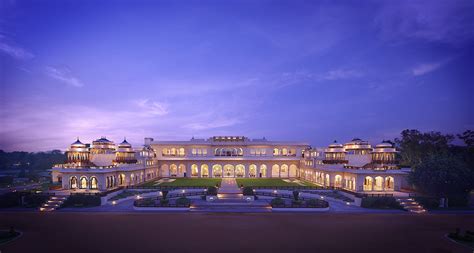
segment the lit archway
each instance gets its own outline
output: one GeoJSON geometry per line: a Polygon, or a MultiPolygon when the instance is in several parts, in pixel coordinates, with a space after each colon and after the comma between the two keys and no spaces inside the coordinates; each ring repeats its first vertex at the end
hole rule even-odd
{"type": "Polygon", "coordinates": [[[236,164],[235,171],[235,176],[238,177],[244,177],[245,175],[245,166],[241,164],[237,165],[236,164]]]}
{"type": "Polygon", "coordinates": [[[196,164],[192,164],[191,167],[191,176],[194,177],[198,177],[199,175],[199,170],[197,165],[196,164]]]}
{"type": "Polygon", "coordinates": [[[280,169],[279,165],[276,164],[272,166],[272,177],[279,177],[280,175],[280,169]]]}
{"type": "Polygon", "coordinates": [[[74,176],[70,178],[70,187],[71,189],[75,189],[78,188],[77,182],[77,178],[74,176]]]}
{"type": "Polygon", "coordinates": [[[376,178],[375,176],[375,181],[374,190],[377,191],[382,191],[383,189],[383,185],[384,181],[383,177],[377,176],[376,178]]]}
{"type": "Polygon", "coordinates": [[[87,189],[88,187],[87,188],[88,184],[88,181],[86,177],[84,176],[80,178],[79,187],[81,189],[87,189]]]}
{"type": "Polygon", "coordinates": [[[161,167],[161,176],[164,177],[169,177],[170,173],[169,168],[167,164],[163,164],[161,167]]]}
{"type": "Polygon", "coordinates": [[[298,176],[297,170],[298,170],[296,165],[292,164],[291,166],[290,164],[289,173],[289,177],[292,177],[293,178],[298,176]]]}
{"type": "Polygon", "coordinates": [[[98,182],[97,178],[93,176],[93,177],[90,178],[90,189],[98,189],[98,182]]]}
{"type": "Polygon", "coordinates": [[[363,190],[366,191],[372,191],[373,189],[373,178],[369,176],[368,176],[366,177],[365,177],[364,181],[363,190]]]}
{"type": "Polygon", "coordinates": [[[229,164],[228,164],[224,166],[224,177],[234,177],[234,166],[229,164]]]}
{"type": "Polygon", "coordinates": [[[209,177],[209,168],[207,164],[203,164],[202,166],[201,164],[201,177],[209,177]]]}
{"type": "Polygon", "coordinates": [[[342,187],[342,176],[338,175],[335,176],[334,185],[336,187],[342,187]]]}
{"type": "Polygon", "coordinates": [[[385,190],[392,191],[394,190],[394,178],[390,176],[389,176],[385,178],[385,190]]]}
{"type": "Polygon", "coordinates": [[[186,172],[186,166],[184,164],[180,164],[178,167],[178,172],[179,176],[184,177],[186,172]]]}
{"type": "Polygon", "coordinates": [[[288,176],[288,169],[289,171],[288,165],[284,164],[282,165],[281,166],[280,173],[280,177],[285,178],[289,177],[288,176]]]}
{"type": "Polygon", "coordinates": [[[256,177],[257,173],[257,166],[255,164],[251,164],[249,167],[249,175],[247,176],[252,177],[256,177]]]}
{"type": "Polygon", "coordinates": [[[170,176],[175,177],[176,177],[178,172],[177,167],[177,165],[176,164],[172,164],[170,167],[170,176]]]}
{"type": "Polygon", "coordinates": [[[265,164],[261,164],[263,165],[260,165],[260,177],[265,178],[267,177],[267,166],[265,164]]]}
{"type": "Polygon", "coordinates": [[[222,177],[222,166],[218,164],[214,165],[212,167],[212,176],[215,177],[222,177]]]}

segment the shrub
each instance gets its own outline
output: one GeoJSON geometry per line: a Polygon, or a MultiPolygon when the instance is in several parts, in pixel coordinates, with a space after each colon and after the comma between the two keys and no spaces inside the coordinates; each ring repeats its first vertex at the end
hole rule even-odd
{"type": "Polygon", "coordinates": [[[292,200],[292,206],[301,206],[303,202],[299,200],[292,200]]]}
{"type": "Polygon", "coordinates": [[[31,194],[24,196],[24,206],[27,207],[39,207],[49,199],[49,196],[47,195],[31,194]]]}
{"type": "Polygon", "coordinates": [[[165,199],[166,199],[167,196],[169,192],[168,190],[163,190],[162,193],[162,198],[165,199]]]}
{"type": "Polygon", "coordinates": [[[210,186],[212,187],[208,187],[207,191],[207,195],[214,196],[218,195],[217,194],[217,189],[218,188],[214,187],[210,186]]]}
{"type": "Polygon", "coordinates": [[[152,198],[143,198],[145,199],[141,199],[134,201],[134,206],[141,207],[154,207],[156,204],[155,200],[152,198]]]}
{"type": "Polygon", "coordinates": [[[296,201],[300,200],[299,199],[299,196],[300,192],[296,190],[294,191],[293,192],[293,196],[296,201]]]}
{"type": "Polygon", "coordinates": [[[438,208],[440,203],[438,198],[432,197],[416,197],[413,199],[419,203],[425,208],[429,209],[433,209],[438,208]]]}
{"type": "Polygon", "coordinates": [[[189,206],[191,204],[191,200],[185,197],[181,197],[176,200],[176,205],[181,206],[189,206]]]}
{"type": "Polygon", "coordinates": [[[18,192],[9,192],[2,195],[0,195],[0,208],[4,208],[13,207],[21,205],[21,199],[22,193],[18,192]]]}
{"type": "Polygon", "coordinates": [[[366,197],[364,198],[363,198],[361,203],[361,207],[367,208],[382,209],[402,209],[402,208],[399,203],[398,203],[394,197],[366,197]]]}
{"type": "Polygon", "coordinates": [[[169,199],[161,199],[160,201],[160,205],[163,206],[167,206],[169,203],[169,199]]]}
{"type": "Polygon", "coordinates": [[[285,203],[283,199],[279,197],[272,199],[271,202],[271,206],[274,207],[284,206],[285,203]]]}
{"type": "Polygon", "coordinates": [[[316,199],[310,199],[306,201],[306,205],[307,207],[316,208],[325,208],[329,207],[329,203],[327,201],[316,199]]]}
{"type": "Polygon", "coordinates": [[[254,191],[253,191],[252,187],[244,187],[243,190],[243,195],[246,196],[252,196],[254,195],[254,191]]]}
{"type": "Polygon", "coordinates": [[[93,195],[77,194],[73,194],[75,195],[70,195],[66,200],[63,205],[65,207],[85,207],[100,206],[101,202],[101,198],[99,196],[93,195]]]}

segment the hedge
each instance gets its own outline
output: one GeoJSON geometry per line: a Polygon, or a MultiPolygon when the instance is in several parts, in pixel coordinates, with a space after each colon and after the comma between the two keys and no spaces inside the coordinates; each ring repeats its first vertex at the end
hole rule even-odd
{"type": "Polygon", "coordinates": [[[66,200],[63,205],[63,207],[87,207],[100,206],[101,204],[101,199],[99,196],[93,195],[73,194],[75,195],[70,195],[66,200]]]}
{"type": "Polygon", "coordinates": [[[367,208],[382,209],[402,209],[402,208],[399,203],[398,203],[394,197],[366,197],[364,198],[363,198],[361,203],[361,207],[367,208]]]}

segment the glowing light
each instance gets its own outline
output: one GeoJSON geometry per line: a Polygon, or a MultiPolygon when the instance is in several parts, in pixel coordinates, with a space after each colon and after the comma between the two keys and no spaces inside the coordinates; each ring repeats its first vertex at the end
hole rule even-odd
{"type": "Polygon", "coordinates": [[[321,199],[324,199],[324,196],[320,196],[321,199]]]}
{"type": "Polygon", "coordinates": [[[346,202],[346,205],[350,205],[350,203],[348,202],[346,202]]]}
{"type": "Polygon", "coordinates": [[[140,199],[142,198],[138,195],[137,194],[136,199],[140,199]]]}
{"type": "Polygon", "coordinates": [[[115,205],[116,205],[116,201],[112,201],[112,204],[115,205]]]}
{"type": "Polygon", "coordinates": [[[277,193],[277,190],[274,190],[273,193],[277,193]]]}
{"type": "Polygon", "coordinates": [[[185,190],[183,188],[182,193],[185,193],[185,190]]]}

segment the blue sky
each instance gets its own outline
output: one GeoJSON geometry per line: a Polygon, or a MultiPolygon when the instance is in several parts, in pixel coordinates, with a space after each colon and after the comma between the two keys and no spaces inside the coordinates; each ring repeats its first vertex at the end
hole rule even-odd
{"type": "Polygon", "coordinates": [[[135,145],[142,145],[144,136],[162,140],[186,140],[192,137],[206,138],[213,135],[242,135],[254,138],[306,141],[315,146],[324,146],[336,139],[341,142],[357,137],[374,142],[397,137],[404,128],[455,133],[474,128],[474,88],[474,1],[166,1],[5,1],[0,2],[0,149],[35,151],[66,148],[77,136],[88,142],[103,135],[118,142],[125,136],[135,145]]]}

